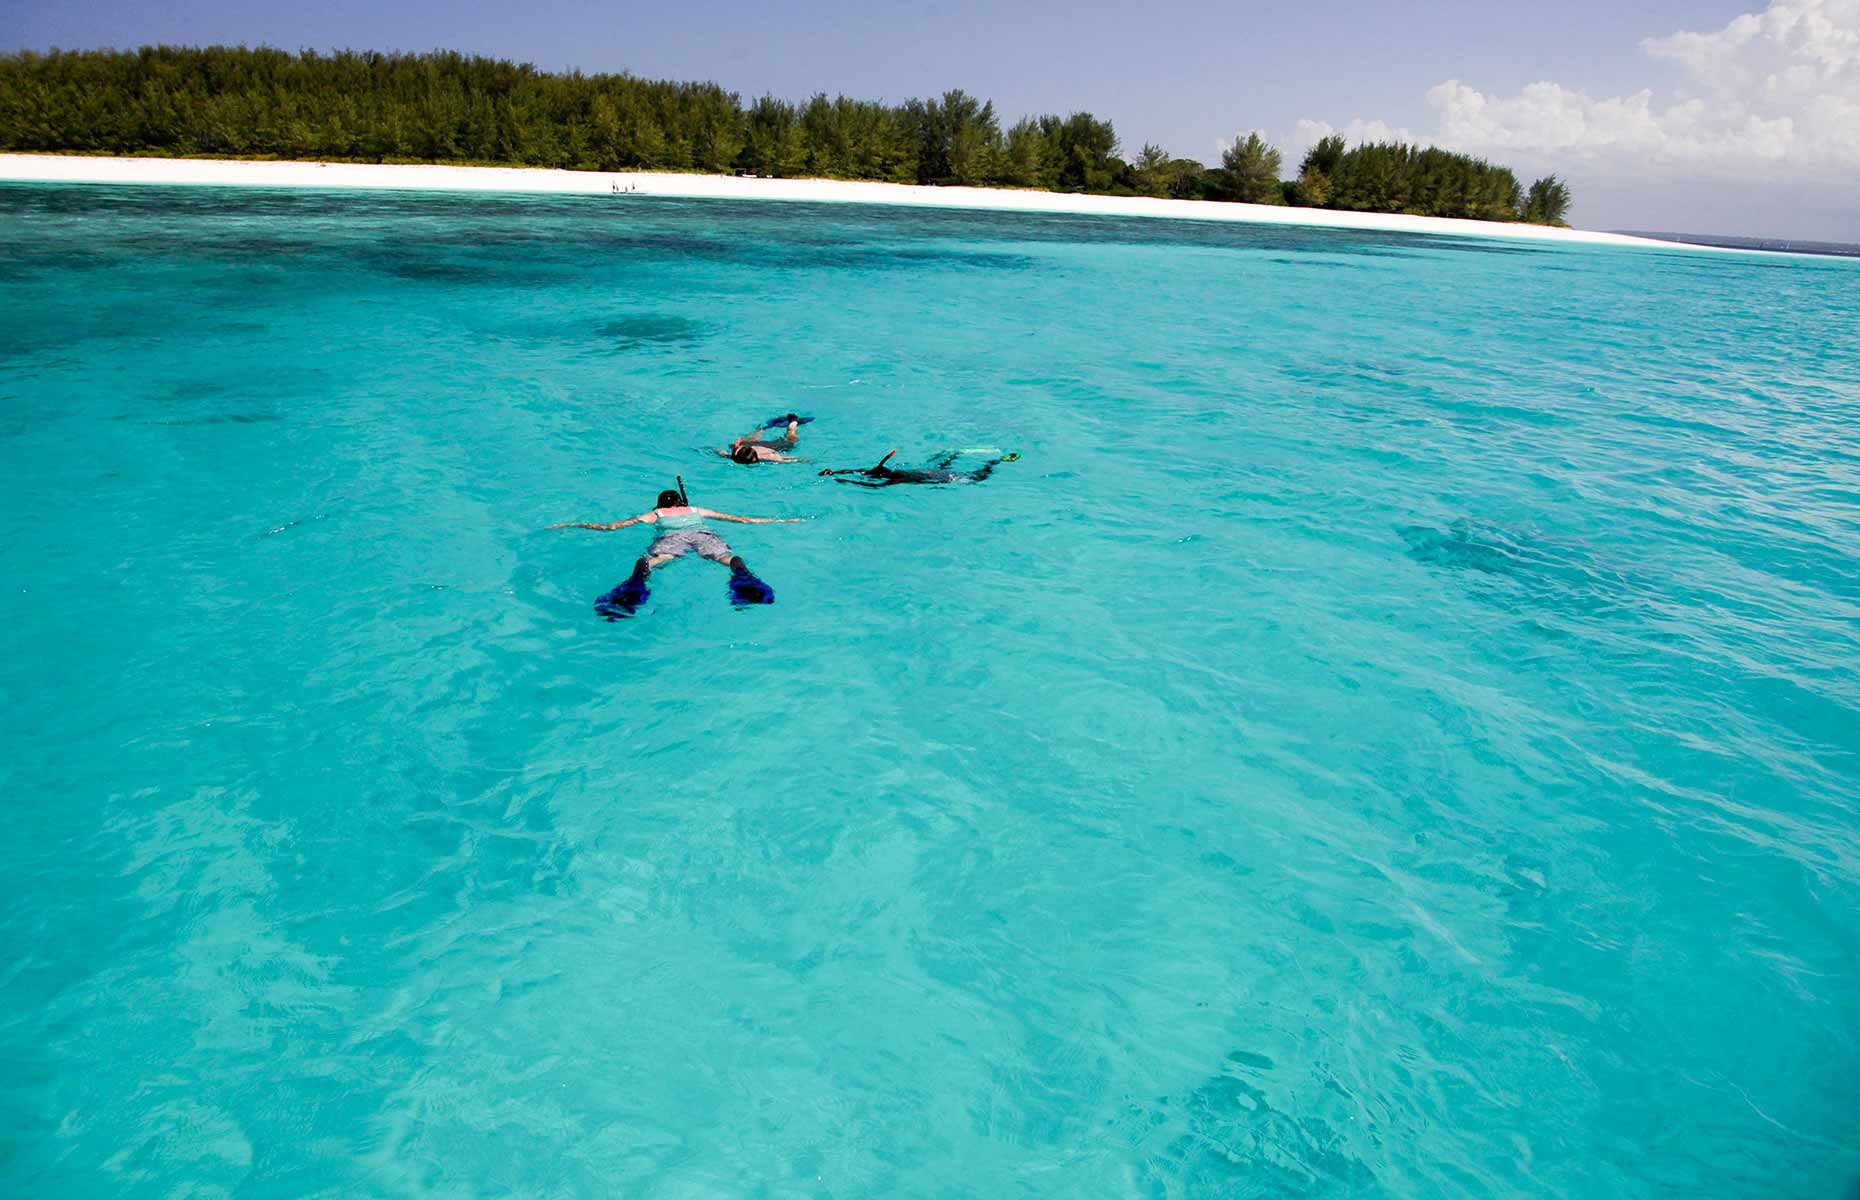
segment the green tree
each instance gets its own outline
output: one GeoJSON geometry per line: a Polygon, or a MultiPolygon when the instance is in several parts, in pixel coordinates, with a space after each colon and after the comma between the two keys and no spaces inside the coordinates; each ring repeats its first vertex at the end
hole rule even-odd
{"type": "Polygon", "coordinates": [[[1256,133],[1251,133],[1243,140],[1237,138],[1223,153],[1219,179],[1215,183],[1220,199],[1259,204],[1277,204],[1282,202],[1279,186],[1280,152],[1268,144],[1256,133]]]}
{"type": "Polygon", "coordinates": [[[1301,177],[1315,172],[1328,176],[1334,173],[1346,150],[1345,139],[1340,135],[1332,134],[1322,138],[1309,148],[1301,162],[1300,171],[1301,177]]]}
{"type": "Polygon", "coordinates": [[[1523,219],[1533,223],[1553,225],[1564,225],[1571,198],[1567,185],[1553,175],[1536,180],[1530,187],[1523,204],[1523,219]]]}
{"type": "Polygon", "coordinates": [[[900,118],[918,147],[917,170],[918,183],[974,185],[985,181],[999,152],[1001,137],[991,102],[980,101],[957,88],[934,100],[909,100],[900,111],[900,118]]]}
{"type": "Polygon", "coordinates": [[[764,95],[746,113],[744,138],[735,165],[756,174],[788,178],[800,174],[806,164],[807,148],[799,116],[793,104],[764,95]]]}
{"type": "Polygon", "coordinates": [[[1115,158],[1119,141],[1111,122],[1096,119],[1090,113],[1076,112],[1067,117],[1047,116],[1040,119],[1041,128],[1049,145],[1051,160],[1057,164],[1056,186],[1061,190],[1079,192],[1103,191],[1110,185],[1116,173],[1115,158]]]}
{"type": "Polygon", "coordinates": [[[1321,208],[1329,205],[1331,193],[1330,177],[1322,171],[1307,167],[1301,173],[1294,185],[1295,200],[1292,202],[1300,206],[1321,208]]]}
{"type": "Polygon", "coordinates": [[[991,101],[980,101],[957,88],[945,93],[941,101],[942,123],[942,143],[951,182],[972,186],[983,182],[993,165],[992,159],[1000,141],[1000,132],[991,101]]]}
{"type": "Polygon", "coordinates": [[[997,182],[1014,187],[1049,189],[1057,187],[1058,171],[1051,146],[1037,119],[1026,118],[1012,126],[1005,136],[1003,150],[998,161],[997,182]]]}
{"type": "Polygon", "coordinates": [[[831,102],[823,91],[814,95],[799,115],[799,126],[803,152],[808,170],[814,176],[826,178],[846,178],[850,170],[852,157],[847,102],[843,95],[831,102]]]}
{"type": "Polygon", "coordinates": [[[1210,173],[1203,163],[1192,159],[1178,158],[1168,162],[1166,169],[1170,180],[1168,193],[1171,197],[1181,199],[1195,199],[1203,196],[1205,189],[1205,180],[1210,173]]]}
{"type": "Polygon", "coordinates": [[[918,176],[917,148],[897,110],[870,101],[846,101],[848,135],[851,157],[849,173],[852,178],[897,182],[913,182],[918,176]]]}
{"type": "Polygon", "coordinates": [[[1132,165],[1136,177],[1138,189],[1147,195],[1162,197],[1169,195],[1172,179],[1169,172],[1171,158],[1160,146],[1147,142],[1141,149],[1132,165]]]}

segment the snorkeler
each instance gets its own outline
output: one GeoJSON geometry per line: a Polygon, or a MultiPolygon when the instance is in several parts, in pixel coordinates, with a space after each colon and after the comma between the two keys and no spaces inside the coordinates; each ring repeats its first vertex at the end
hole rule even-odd
{"type": "Polygon", "coordinates": [[[642,523],[658,525],[658,535],[637,562],[630,577],[595,601],[595,610],[610,621],[633,615],[649,596],[648,577],[652,570],[692,552],[730,568],[729,594],[733,607],[774,603],[773,589],[749,571],[741,556],[736,556],[728,544],[703,524],[706,518],[747,524],[799,522],[805,518],[758,518],[733,515],[689,505],[681,484],[679,490],[662,490],[652,510],[612,524],[584,523],[558,523],[549,529],[576,528],[611,531],[642,523]]]}
{"type": "Polygon", "coordinates": [[[950,470],[951,466],[964,451],[946,451],[939,455],[925,468],[891,469],[885,464],[896,454],[895,450],[888,453],[875,466],[861,469],[821,469],[820,476],[838,476],[840,482],[875,488],[904,484],[947,484],[979,482],[987,478],[997,464],[1019,460],[1018,452],[1009,452],[968,470],[950,470]],[[847,476],[862,476],[855,479],[847,476]]]}
{"type": "Polygon", "coordinates": [[[797,445],[800,425],[811,421],[813,417],[803,417],[791,412],[782,417],[772,418],[756,429],[734,441],[728,449],[718,450],[718,454],[742,465],[753,465],[760,462],[797,462],[803,460],[786,456],[797,445]],[[785,429],[781,435],[771,438],[764,438],[765,431],[784,425],[785,429]]]}

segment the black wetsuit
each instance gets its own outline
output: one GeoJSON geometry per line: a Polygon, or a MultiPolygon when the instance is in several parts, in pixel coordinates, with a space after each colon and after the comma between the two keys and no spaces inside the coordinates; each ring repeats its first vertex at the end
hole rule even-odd
{"type": "Polygon", "coordinates": [[[926,468],[891,469],[882,463],[875,467],[821,472],[839,478],[841,482],[874,488],[905,484],[946,484],[979,482],[987,478],[994,468],[1007,459],[996,457],[971,470],[957,471],[948,469],[960,452],[950,452],[939,456],[926,468]],[[856,475],[864,478],[847,478],[856,475]]]}

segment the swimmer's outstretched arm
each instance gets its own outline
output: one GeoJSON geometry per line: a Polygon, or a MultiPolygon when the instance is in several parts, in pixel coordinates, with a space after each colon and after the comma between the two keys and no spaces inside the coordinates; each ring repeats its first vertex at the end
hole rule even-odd
{"type": "Polygon", "coordinates": [[[654,523],[657,519],[656,511],[641,514],[623,521],[608,524],[592,523],[561,523],[550,525],[548,529],[577,528],[604,531],[618,530],[639,523],[654,523]]]}
{"type": "Polygon", "coordinates": [[[746,517],[723,513],[693,506],[692,511],[700,515],[721,520],[739,523],[798,523],[806,520],[806,518],[762,518],[746,517]]]}

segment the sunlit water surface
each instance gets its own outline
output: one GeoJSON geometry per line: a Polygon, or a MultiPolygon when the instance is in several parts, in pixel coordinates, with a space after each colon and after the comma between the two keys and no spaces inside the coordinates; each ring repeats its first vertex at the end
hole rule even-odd
{"type": "Polygon", "coordinates": [[[1860,1173],[1860,271],[1854,263],[1105,219],[660,200],[0,187],[0,703],[0,1191],[43,1197],[938,1196],[1845,1197],[1860,1173]],[[648,533],[545,532],[550,522],[630,517],[681,474],[696,504],[813,521],[723,531],[777,594],[773,607],[732,610],[722,569],[694,558],[661,571],[638,619],[604,623],[591,601],[625,575],[648,533]],[[814,472],[974,445],[1022,451],[982,486],[861,491],[814,472]],[[811,413],[800,467],[736,468],[704,450],[789,407],[811,413]]]}

